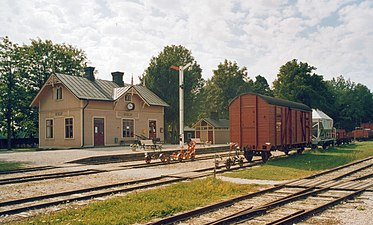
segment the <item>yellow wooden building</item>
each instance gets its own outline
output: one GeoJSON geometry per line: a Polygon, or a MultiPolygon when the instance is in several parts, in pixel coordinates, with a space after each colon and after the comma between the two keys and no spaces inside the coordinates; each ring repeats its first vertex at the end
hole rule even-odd
{"type": "Polygon", "coordinates": [[[229,120],[225,119],[219,119],[218,114],[214,112],[213,114],[212,112],[210,118],[203,118],[198,121],[192,126],[195,130],[195,136],[196,138],[200,138],[202,141],[209,142],[212,144],[224,144],[229,143],[229,120]]]}
{"type": "Polygon", "coordinates": [[[94,67],[87,67],[85,77],[74,76],[61,74],[51,75],[30,105],[39,108],[39,148],[68,148],[102,146],[113,146],[125,143],[134,142],[139,136],[151,139],[156,138],[164,142],[164,108],[170,106],[144,86],[124,84],[122,72],[112,72],[113,81],[94,79],[94,67]]]}

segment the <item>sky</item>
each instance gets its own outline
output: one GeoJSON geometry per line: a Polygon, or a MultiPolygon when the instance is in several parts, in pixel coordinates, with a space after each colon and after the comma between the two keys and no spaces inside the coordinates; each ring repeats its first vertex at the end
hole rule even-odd
{"type": "Polygon", "coordinates": [[[373,91],[373,1],[327,0],[263,0],[259,1],[241,0],[96,0],[0,0],[0,37],[8,36],[11,41],[20,44],[30,44],[30,39],[38,38],[51,40],[55,43],[66,43],[83,50],[86,54],[90,65],[96,67],[98,79],[112,80],[111,72],[120,71],[125,72],[124,81],[129,84],[133,75],[135,84],[139,82],[139,78],[148,66],[152,57],[156,56],[168,45],[182,45],[191,51],[192,55],[203,70],[202,75],[204,79],[209,79],[218,65],[226,59],[237,62],[238,66],[247,68],[249,77],[254,80],[257,75],[263,75],[271,85],[276,78],[280,67],[294,58],[317,68],[314,72],[323,76],[326,81],[343,74],[345,78],[365,85],[373,91]]]}

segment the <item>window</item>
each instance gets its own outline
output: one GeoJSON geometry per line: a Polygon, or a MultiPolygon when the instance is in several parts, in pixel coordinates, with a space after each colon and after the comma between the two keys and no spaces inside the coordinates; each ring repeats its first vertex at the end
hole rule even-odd
{"type": "Polygon", "coordinates": [[[73,138],[73,118],[65,118],[65,138],[73,138]]]}
{"type": "Polygon", "coordinates": [[[56,98],[57,100],[61,100],[62,98],[62,86],[60,86],[56,88],[56,98]]]}
{"type": "Polygon", "coordinates": [[[126,94],[125,97],[125,101],[130,102],[132,101],[132,94],[126,94]]]}
{"type": "Polygon", "coordinates": [[[46,138],[53,138],[53,119],[47,119],[46,122],[46,138]]]}
{"type": "Polygon", "coordinates": [[[125,119],[121,120],[123,121],[123,137],[134,137],[134,120],[132,119],[125,119]]]}

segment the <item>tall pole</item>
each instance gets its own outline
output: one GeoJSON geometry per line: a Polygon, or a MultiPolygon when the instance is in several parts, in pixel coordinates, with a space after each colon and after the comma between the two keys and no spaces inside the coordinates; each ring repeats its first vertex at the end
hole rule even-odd
{"type": "Polygon", "coordinates": [[[179,74],[179,113],[179,119],[180,117],[179,126],[179,141],[180,147],[183,147],[184,143],[184,98],[183,93],[184,95],[183,86],[183,69],[180,65],[179,74]]]}
{"type": "Polygon", "coordinates": [[[171,66],[171,68],[179,71],[179,140],[180,148],[184,146],[184,94],[183,90],[184,86],[183,75],[184,77],[183,71],[192,65],[190,64],[192,63],[188,63],[184,66],[171,66]]]}

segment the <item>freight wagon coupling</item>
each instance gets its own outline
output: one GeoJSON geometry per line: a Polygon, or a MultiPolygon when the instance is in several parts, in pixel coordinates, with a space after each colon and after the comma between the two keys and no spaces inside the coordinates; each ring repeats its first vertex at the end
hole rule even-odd
{"type": "Polygon", "coordinates": [[[298,153],[302,153],[305,147],[311,146],[312,142],[312,109],[304,104],[254,93],[246,93],[238,96],[230,102],[229,106],[230,138],[231,142],[237,143],[241,150],[243,149],[245,158],[249,161],[252,161],[253,156],[261,156],[265,163],[271,156],[271,151],[278,150],[288,154],[290,150],[297,150],[298,153]]]}

